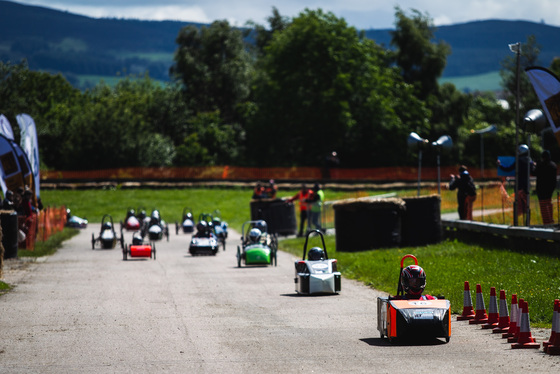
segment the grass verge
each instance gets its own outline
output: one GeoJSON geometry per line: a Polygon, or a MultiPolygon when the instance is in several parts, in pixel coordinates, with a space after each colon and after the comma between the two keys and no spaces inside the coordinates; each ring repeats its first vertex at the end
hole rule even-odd
{"type": "MultiPolygon", "coordinates": [[[[427,274],[426,294],[443,295],[451,301],[452,313],[462,313],[464,281],[469,281],[474,306],[476,301],[475,288],[477,283],[481,285],[487,311],[488,310],[490,295],[490,287],[496,287],[497,293],[502,289],[506,291],[508,306],[513,293],[527,301],[530,308],[529,312],[531,323],[538,327],[551,327],[554,300],[560,296],[560,285],[555,281],[560,270],[560,261],[558,257],[542,254],[514,252],[504,249],[482,247],[449,240],[436,244],[423,247],[412,247],[381,249],[352,253],[335,251],[335,240],[334,236],[326,236],[325,241],[329,256],[338,260],[338,268],[346,278],[358,280],[376,289],[392,294],[396,294],[402,256],[409,253],[415,255],[427,274]]],[[[302,257],[304,239],[281,239],[279,249],[302,257]]],[[[320,246],[320,239],[316,238],[317,242],[312,244],[314,238],[310,238],[308,249],[316,245],[320,246]]],[[[411,259],[406,261],[405,266],[413,263],[411,259]]]]}
{"type": "Polygon", "coordinates": [[[64,228],[63,231],[57,233],[51,236],[47,241],[43,242],[37,241],[35,245],[35,249],[33,251],[22,249],[18,249],[18,257],[40,257],[54,254],[64,241],[71,238],[79,233],[79,229],[69,228],[64,228]]]}

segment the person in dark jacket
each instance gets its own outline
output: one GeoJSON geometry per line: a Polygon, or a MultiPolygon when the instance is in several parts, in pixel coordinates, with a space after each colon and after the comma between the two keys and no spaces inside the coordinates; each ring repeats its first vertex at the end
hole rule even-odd
{"type": "Polygon", "coordinates": [[[540,162],[532,165],[531,172],[532,175],[536,176],[536,190],[539,202],[543,224],[554,224],[551,198],[557,186],[557,166],[551,159],[550,151],[546,150],[542,152],[542,153],[540,162]]]}
{"type": "Polygon", "coordinates": [[[457,189],[457,197],[459,218],[462,220],[473,220],[472,216],[473,204],[476,199],[476,188],[473,179],[468,172],[466,166],[462,165],[459,169],[459,175],[451,175],[451,180],[448,186],[449,190],[453,190],[457,189]]]}

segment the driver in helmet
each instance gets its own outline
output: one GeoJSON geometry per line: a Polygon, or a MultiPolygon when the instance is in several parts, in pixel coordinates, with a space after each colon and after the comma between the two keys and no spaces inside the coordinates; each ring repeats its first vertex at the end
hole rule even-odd
{"type": "Polygon", "coordinates": [[[202,220],[203,221],[199,221],[196,227],[197,228],[197,232],[195,235],[195,237],[209,237],[210,232],[208,228],[208,225],[206,221],[202,220]]]}
{"type": "Polygon", "coordinates": [[[401,284],[404,295],[395,297],[398,298],[414,300],[436,300],[437,298],[433,296],[429,295],[422,295],[426,284],[426,274],[422,267],[415,265],[410,265],[403,269],[401,273],[401,284]]]}
{"type": "Polygon", "coordinates": [[[261,230],[257,228],[252,228],[249,233],[249,240],[251,244],[255,244],[259,242],[262,234],[261,230]]]}

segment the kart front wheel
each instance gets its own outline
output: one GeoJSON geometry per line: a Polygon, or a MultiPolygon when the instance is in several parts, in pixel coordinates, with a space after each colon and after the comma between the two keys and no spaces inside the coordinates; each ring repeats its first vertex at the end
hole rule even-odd
{"type": "Polygon", "coordinates": [[[95,249],[95,236],[96,235],[92,234],[92,250],[95,249]]]}

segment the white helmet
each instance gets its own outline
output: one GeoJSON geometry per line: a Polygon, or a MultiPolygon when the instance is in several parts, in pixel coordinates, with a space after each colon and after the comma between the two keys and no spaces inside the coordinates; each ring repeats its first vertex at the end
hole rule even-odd
{"type": "Polygon", "coordinates": [[[528,153],[529,149],[527,145],[525,144],[520,144],[518,148],[518,155],[524,155],[528,153]]]}
{"type": "Polygon", "coordinates": [[[249,237],[250,241],[254,243],[258,242],[262,233],[261,232],[258,228],[252,228],[249,233],[249,237]]]}

